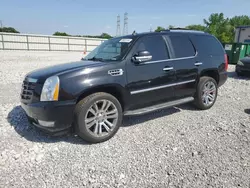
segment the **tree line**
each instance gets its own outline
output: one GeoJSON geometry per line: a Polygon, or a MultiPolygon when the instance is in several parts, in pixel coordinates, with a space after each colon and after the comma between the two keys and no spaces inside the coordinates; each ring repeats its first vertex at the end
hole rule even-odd
{"type": "Polygon", "coordinates": [[[56,32],[52,35],[57,36],[66,36],[79,37],[83,37],[94,38],[98,38],[109,39],[113,37],[107,33],[103,33],[100,35],[93,35],[95,36],[91,35],[70,35],[64,32],[57,32],[59,31],[56,32]]]}
{"type": "MultiPolygon", "coordinates": [[[[109,39],[113,37],[107,33],[103,33],[100,35],[93,36],[91,35],[70,35],[64,32],[56,32],[52,35],[57,36],[65,36],[80,37],[96,38],[98,38],[109,39]]],[[[5,27],[1,28],[0,26],[0,32],[15,33],[21,33],[15,29],[16,28],[10,27],[5,27]]]]}
{"type": "Polygon", "coordinates": [[[4,32],[13,33],[21,33],[15,29],[16,28],[10,27],[5,27],[1,28],[0,26],[0,32],[4,32]]]}
{"type": "MultiPolygon", "coordinates": [[[[210,15],[208,19],[203,19],[203,24],[191,25],[186,26],[185,29],[195,30],[202,31],[209,33],[215,36],[223,43],[227,43],[234,42],[235,31],[236,27],[246,25],[250,25],[250,17],[246,15],[236,16],[229,18],[225,17],[223,13],[214,13],[210,15]]],[[[158,31],[167,30],[164,27],[158,26],[155,32],[160,32],[158,31]]],[[[167,29],[169,29],[174,28],[174,26],[169,26],[167,29]]]]}

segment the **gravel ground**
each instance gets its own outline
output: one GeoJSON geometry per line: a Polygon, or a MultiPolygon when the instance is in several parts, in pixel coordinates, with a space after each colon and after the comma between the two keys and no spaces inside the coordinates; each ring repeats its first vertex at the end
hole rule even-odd
{"type": "Polygon", "coordinates": [[[223,187],[227,188],[236,187],[250,187],[250,125],[249,121],[250,97],[250,78],[238,78],[234,72],[234,66],[229,67],[229,79],[220,89],[216,104],[209,111],[198,111],[191,105],[183,105],[142,116],[125,118],[123,125],[115,136],[107,142],[93,145],[89,145],[77,137],[70,136],[60,137],[50,137],[28,124],[18,99],[22,80],[25,74],[31,70],[49,65],[80,59],[81,53],[0,51],[0,89],[0,150],[1,154],[0,161],[0,187],[115,187],[223,187]]]}

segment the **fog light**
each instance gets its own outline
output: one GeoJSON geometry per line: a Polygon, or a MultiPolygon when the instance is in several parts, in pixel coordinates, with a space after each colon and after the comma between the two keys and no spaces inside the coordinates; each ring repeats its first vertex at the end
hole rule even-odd
{"type": "Polygon", "coordinates": [[[50,121],[46,121],[38,120],[38,122],[41,126],[48,127],[54,127],[54,125],[55,123],[50,121]]]}

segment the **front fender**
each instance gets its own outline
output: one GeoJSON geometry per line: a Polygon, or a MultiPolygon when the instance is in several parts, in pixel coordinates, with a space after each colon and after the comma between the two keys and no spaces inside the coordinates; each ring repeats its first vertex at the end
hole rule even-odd
{"type": "MultiPolygon", "coordinates": [[[[109,72],[110,70],[114,70],[113,66],[112,65],[108,65],[106,66],[96,67],[92,69],[87,69],[79,70],[63,75],[60,76],[60,89],[59,100],[76,100],[85,93],[89,93],[91,91],[99,90],[105,88],[114,88],[117,90],[122,93],[122,94],[125,98],[127,97],[127,93],[125,88],[126,84],[126,76],[124,73],[121,75],[112,76],[109,72]]],[[[124,72],[124,68],[115,66],[117,67],[115,69],[122,69],[124,72]]]]}

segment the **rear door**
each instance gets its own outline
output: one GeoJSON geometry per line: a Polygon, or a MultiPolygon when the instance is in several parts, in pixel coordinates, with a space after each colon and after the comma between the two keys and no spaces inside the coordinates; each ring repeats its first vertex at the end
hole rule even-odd
{"type": "Polygon", "coordinates": [[[164,35],[165,38],[170,47],[172,56],[171,58],[174,65],[176,78],[175,83],[174,89],[175,91],[175,96],[178,98],[186,97],[187,96],[191,96],[195,93],[196,89],[196,83],[198,76],[198,67],[203,63],[196,61],[196,57],[197,53],[192,43],[187,34],[181,34],[173,33],[175,34],[164,35]]]}
{"type": "Polygon", "coordinates": [[[133,49],[131,54],[127,60],[126,64],[127,80],[127,88],[131,94],[131,98],[130,103],[134,106],[141,105],[139,106],[144,106],[148,104],[162,100],[166,100],[170,99],[174,97],[174,89],[172,84],[175,82],[175,74],[173,66],[173,63],[169,61],[169,54],[166,43],[161,35],[145,35],[140,38],[136,43],[133,49]],[[145,50],[149,51],[152,56],[151,60],[143,63],[137,64],[131,61],[132,56],[139,52],[145,50]]]}

